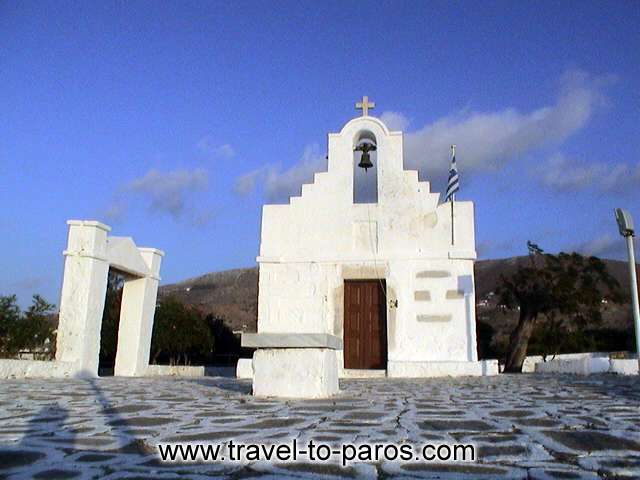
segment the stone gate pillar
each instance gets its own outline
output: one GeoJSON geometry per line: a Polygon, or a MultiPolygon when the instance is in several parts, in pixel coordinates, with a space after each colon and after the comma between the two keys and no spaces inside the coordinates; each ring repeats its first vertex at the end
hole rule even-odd
{"type": "Polygon", "coordinates": [[[56,360],[64,362],[74,362],[76,375],[97,377],[100,346],[100,333],[106,293],[109,265],[106,256],[107,234],[110,230],[108,226],[96,221],[69,220],[67,248],[63,253],[65,258],[57,338],[56,360]]]}
{"type": "Polygon", "coordinates": [[[144,376],[148,367],[158,286],[161,261],[164,254],[162,251],[152,248],[137,248],[148,267],[150,274],[144,277],[125,280],[122,299],[118,335],[118,344],[114,372],[116,376],[144,376]]]}

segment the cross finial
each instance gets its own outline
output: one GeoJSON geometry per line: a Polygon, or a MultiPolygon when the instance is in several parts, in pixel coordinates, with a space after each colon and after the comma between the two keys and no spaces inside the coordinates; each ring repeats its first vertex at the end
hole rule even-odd
{"type": "Polygon", "coordinates": [[[373,102],[369,102],[369,100],[367,96],[363,96],[361,102],[357,102],[355,105],[356,109],[361,109],[362,111],[362,116],[368,116],[368,112],[369,108],[375,108],[375,103],[373,102]]]}

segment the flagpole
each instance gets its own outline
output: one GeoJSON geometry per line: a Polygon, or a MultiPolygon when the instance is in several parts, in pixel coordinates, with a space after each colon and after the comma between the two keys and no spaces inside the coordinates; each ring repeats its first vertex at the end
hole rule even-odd
{"type": "Polygon", "coordinates": [[[454,229],[454,197],[453,195],[450,202],[451,206],[451,243],[453,246],[455,242],[454,229]]]}
{"type": "MultiPolygon", "coordinates": [[[[455,242],[454,225],[454,205],[455,193],[451,195],[451,201],[450,199],[451,207],[451,242],[452,246],[453,246],[455,242]]],[[[453,158],[455,158],[455,151],[456,145],[451,145],[452,157],[453,158]]]]}

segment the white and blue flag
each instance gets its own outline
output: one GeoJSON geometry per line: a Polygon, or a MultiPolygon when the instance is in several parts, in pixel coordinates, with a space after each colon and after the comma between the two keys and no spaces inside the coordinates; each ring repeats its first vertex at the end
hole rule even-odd
{"type": "Polygon", "coordinates": [[[459,190],[459,177],[456,164],[455,151],[455,146],[452,145],[452,156],[446,193],[446,197],[445,201],[453,201],[455,193],[459,190]]]}

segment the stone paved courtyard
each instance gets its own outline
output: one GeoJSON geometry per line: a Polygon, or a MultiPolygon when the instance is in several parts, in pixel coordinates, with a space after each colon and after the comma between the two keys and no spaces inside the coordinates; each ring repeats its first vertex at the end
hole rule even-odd
{"type": "Polygon", "coordinates": [[[585,378],[570,376],[521,375],[480,378],[401,380],[354,380],[341,382],[342,394],[336,399],[318,401],[283,401],[254,399],[250,395],[250,382],[224,378],[180,379],[148,379],[103,378],[95,380],[17,380],[0,382],[0,478],[249,478],[253,477],[296,478],[313,476],[379,478],[403,477],[430,478],[640,478],[640,388],[637,377],[595,376],[585,378]],[[477,445],[479,462],[447,465],[386,463],[353,465],[344,469],[331,465],[294,463],[280,466],[258,462],[245,466],[226,464],[162,464],[156,457],[157,442],[221,442],[231,439],[246,442],[275,441],[293,438],[331,443],[350,442],[471,442],[477,445]]]}

